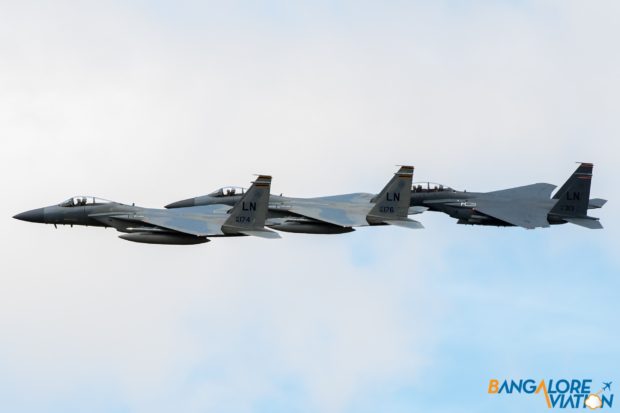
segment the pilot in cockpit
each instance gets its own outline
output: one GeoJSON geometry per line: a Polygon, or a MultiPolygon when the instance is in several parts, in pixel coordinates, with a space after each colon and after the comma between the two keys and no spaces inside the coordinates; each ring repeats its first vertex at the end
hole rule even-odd
{"type": "Polygon", "coordinates": [[[236,190],[234,189],[236,188],[229,188],[228,190],[227,188],[226,194],[227,196],[231,196],[235,195],[236,190]]]}

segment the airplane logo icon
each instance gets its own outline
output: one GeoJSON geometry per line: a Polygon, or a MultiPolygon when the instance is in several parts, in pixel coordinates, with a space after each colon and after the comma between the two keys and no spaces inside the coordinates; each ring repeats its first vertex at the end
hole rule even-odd
{"type": "Polygon", "coordinates": [[[608,390],[610,390],[610,387],[613,382],[603,382],[604,386],[603,387],[603,391],[608,390]]]}

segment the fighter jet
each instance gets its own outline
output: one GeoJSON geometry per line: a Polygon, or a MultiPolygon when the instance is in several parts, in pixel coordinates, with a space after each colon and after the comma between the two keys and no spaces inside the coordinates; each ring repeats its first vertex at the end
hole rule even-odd
{"type": "Polygon", "coordinates": [[[546,183],[540,183],[519,187],[484,193],[457,191],[451,188],[436,184],[413,184],[411,196],[411,206],[425,206],[431,211],[439,211],[457,219],[459,224],[502,226],[516,226],[531,229],[570,222],[591,229],[601,229],[602,225],[598,218],[587,216],[588,209],[601,208],[607,201],[603,199],[589,199],[593,165],[589,163],[581,163],[564,185],[551,197],[552,193],[556,186],[546,183]]]}
{"type": "Polygon", "coordinates": [[[123,234],[120,238],[134,242],[154,244],[199,244],[208,242],[210,237],[237,236],[249,235],[267,238],[280,238],[279,234],[264,227],[270,190],[271,176],[259,175],[252,185],[235,206],[217,204],[176,209],[177,210],[143,208],[86,196],[73,197],[60,204],[19,213],[14,218],[25,221],[58,225],[76,225],[106,227],[112,227],[123,234]]]}
{"type": "MultiPolygon", "coordinates": [[[[427,207],[409,207],[410,199],[410,191],[414,169],[412,166],[402,166],[378,195],[367,193],[357,193],[311,198],[297,198],[274,195],[270,195],[267,219],[265,225],[270,228],[285,232],[321,234],[336,234],[350,232],[356,227],[376,225],[395,225],[410,228],[423,228],[421,223],[408,218],[408,215],[423,212],[427,207]]],[[[209,194],[176,202],[165,206],[169,209],[184,208],[202,205],[223,204],[236,205],[245,193],[245,189],[236,187],[225,187],[209,194]]]]}

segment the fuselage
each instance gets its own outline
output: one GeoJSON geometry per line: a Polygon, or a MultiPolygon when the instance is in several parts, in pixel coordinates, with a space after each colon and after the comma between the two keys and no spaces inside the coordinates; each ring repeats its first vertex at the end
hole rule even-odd
{"type": "MultiPolygon", "coordinates": [[[[201,214],[208,215],[210,220],[223,222],[227,219],[226,211],[230,208],[220,205],[214,205],[210,207],[194,208],[181,208],[175,211],[139,207],[90,197],[74,197],[72,202],[66,201],[60,204],[34,209],[17,214],[14,218],[29,222],[59,225],[105,227],[112,227],[125,234],[120,236],[123,239],[136,242],[156,244],[176,244],[180,245],[197,244],[208,242],[206,237],[186,235],[145,223],[139,221],[144,214],[170,216],[170,217],[201,214]],[[82,199],[88,199],[84,203],[82,199]]],[[[208,236],[226,236],[219,232],[208,236]]]]}
{"type": "MultiPolygon", "coordinates": [[[[354,231],[353,227],[335,225],[303,216],[292,211],[293,206],[315,207],[319,208],[327,206],[344,211],[351,208],[361,208],[370,211],[373,205],[372,201],[375,195],[368,193],[352,193],[331,196],[308,198],[287,197],[279,195],[270,195],[267,218],[265,226],[279,231],[297,233],[324,234],[340,234],[354,231]]],[[[204,205],[223,204],[233,206],[241,199],[242,193],[222,195],[206,195],[175,202],[165,206],[170,209],[183,208],[204,205]]]]}
{"type": "MultiPolygon", "coordinates": [[[[453,218],[457,219],[459,224],[474,225],[503,226],[505,227],[514,225],[479,212],[476,209],[478,199],[484,198],[488,194],[477,192],[457,191],[449,188],[442,190],[418,192],[412,190],[411,197],[411,206],[418,206],[427,207],[429,211],[443,212],[453,218]]],[[[557,201],[554,199],[536,200],[537,205],[542,206],[551,210],[557,201]]],[[[552,225],[567,223],[560,217],[553,214],[547,214],[548,223],[552,225]]]]}

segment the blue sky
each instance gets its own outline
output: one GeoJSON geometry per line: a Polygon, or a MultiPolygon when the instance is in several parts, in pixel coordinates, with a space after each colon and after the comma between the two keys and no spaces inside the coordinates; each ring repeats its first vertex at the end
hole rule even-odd
{"type": "Polygon", "coordinates": [[[494,397],[485,393],[489,378],[592,378],[595,383],[618,379],[618,219],[615,212],[620,58],[616,52],[618,6],[613,1],[590,7],[578,2],[393,2],[381,5],[367,2],[258,3],[148,2],[92,4],[19,2],[0,6],[0,128],[4,149],[0,155],[3,222],[0,307],[0,407],[11,412],[275,412],[546,411],[541,396],[494,397]],[[10,219],[17,212],[86,194],[153,207],[209,192],[223,185],[247,185],[255,172],[273,174],[273,192],[296,196],[379,191],[399,164],[415,164],[415,179],[436,181],[461,189],[485,191],[537,182],[561,185],[574,170],[576,160],[595,163],[592,196],[610,199],[604,209],[592,212],[606,225],[601,232],[568,225],[533,231],[462,226],[442,214],[426,213],[419,217],[426,229],[368,228],[337,236],[284,235],[282,241],[218,239],[205,245],[182,248],[133,244],[119,240],[111,229],[42,227],[10,219]]]}

